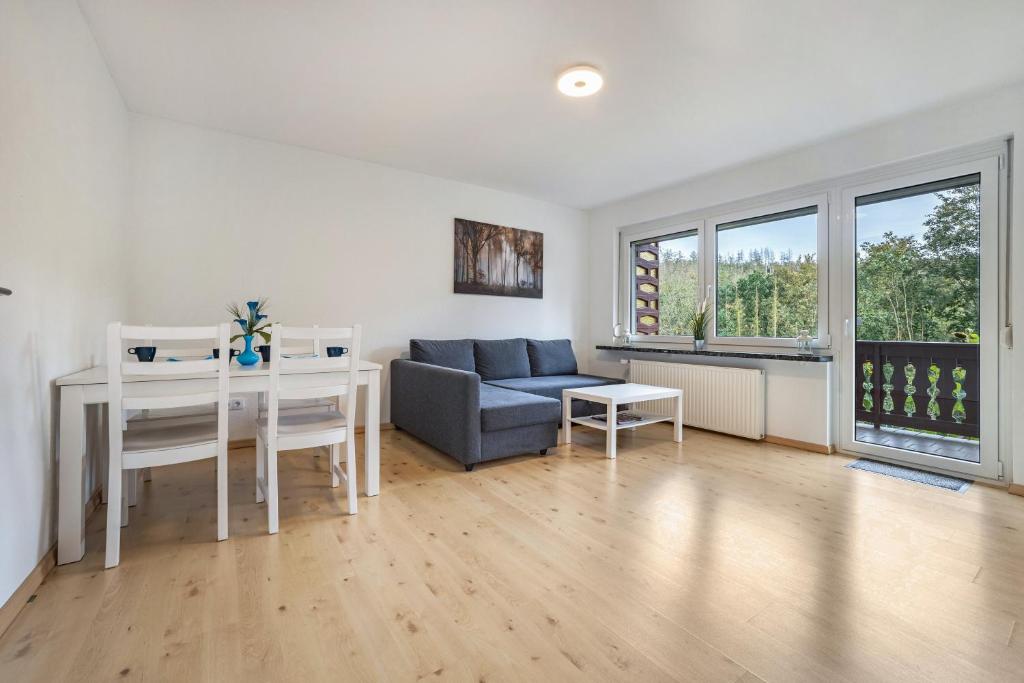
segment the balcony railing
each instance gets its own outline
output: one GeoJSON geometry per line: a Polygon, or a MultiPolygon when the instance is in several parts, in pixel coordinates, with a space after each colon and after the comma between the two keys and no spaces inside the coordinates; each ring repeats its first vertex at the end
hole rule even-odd
{"type": "Polygon", "coordinates": [[[855,384],[857,421],[872,423],[874,427],[891,426],[919,429],[937,433],[974,437],[979,437],[979,348],[978,344],[923,342],[882,341],[858,341],[856,345],[858,378],[855,384]]]}

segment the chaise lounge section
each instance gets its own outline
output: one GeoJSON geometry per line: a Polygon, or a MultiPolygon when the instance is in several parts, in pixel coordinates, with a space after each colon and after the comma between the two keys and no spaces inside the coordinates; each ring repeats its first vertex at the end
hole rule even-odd
{"type": "MultiPolygon", "coordinates": [[[[545,454],[547,449],[555,446],[561,418],[561,393],[563,389],[621,383],[618,379],[579,374],[575,357],[569,340],[530,340],[519,338],[499,340],[410,340],[410,360],[398,359],[391,362],[391,421],[398,428],[406,431],[459,461],[470,471],[476,463],[531,452],[545,454]]],[[[603,406],[576,401],[573,406],[574,417],[604,411],[603,406]]]]}

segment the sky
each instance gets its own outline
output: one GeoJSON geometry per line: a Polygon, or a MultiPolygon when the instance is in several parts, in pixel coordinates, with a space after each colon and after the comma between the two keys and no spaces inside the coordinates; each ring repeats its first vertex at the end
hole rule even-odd
{"type": "MultiPolygon", "coordinates": [[[[817,254],[816,214],[791,218],[773,222],[722,231],[718,233],[719,252],[723,255],[733,255],[742,250],[746,255],[753,249],[773,249],[777,259],[785,250],[791,250],[795,256],[802,254],[817,254]]],[[[863,206],[857,208],[857,229],[856,242],[858,246],[865,242],[879,242],[885,232],[890,231],[899,237],[915,236],[920,240],[925,230],[923,223],[928,214],[938,205],[939,197],[935,192],[863,206]]],[[[688,236],[660,242],[662,250],[680,251],[687,254],[697,249],[697,236],[688,236]]]]}
{"type": "Polygon", "coordinates": [[[719,255],[723,257],[734,255],[741,251],[746,254],[755,249],[772,249],[777,260],[785,250],[792,251],[794,258],[803,254],[817,254],[817,214],[812,214],[749,226],[718,231],[718,241],[719,255]]]}
{"type": "Polygon", "coordinates": [[[926,229],[923,224],[927,216],[940,203],[937,192],[909,197],[857,207],[857,248],[864,242],[879,243],[884,233],[891,230],[898,237],[916,236],[920,240],[926,229]]]}

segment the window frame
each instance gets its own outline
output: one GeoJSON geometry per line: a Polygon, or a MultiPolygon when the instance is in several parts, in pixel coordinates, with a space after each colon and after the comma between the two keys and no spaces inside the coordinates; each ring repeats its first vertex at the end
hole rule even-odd
{"type": "Polygon", "coordinates": [[[698,270],[698,286],[696,304],[702,292],[706,291],[704,256],[704,220],[695,221],[666,223],[653,227],[645,227],[641,229],[620,231],[620,259],[625,277],[621,277],[620,302],[620,311],[625,311],[626,319],[624,323],[632,340],[655,343],[681,343],[692,342],[692,335],[639,335],[636,331],[636,303],[635,290],[636,274],[633,265],[632,245],[637,242],[685,236],[697,236],[698,270]]]}
{"type": "MultiPolygon", "coordinates": [[[[635,271],[632,265],[632,243],[643,240],[651,240],[689,233],[696,231],[698,237],[699,287],[698,296],[706,295],[717,315],[717,225],[815,206],[817,211],[818,313],[818,328],[812,331],[812,347],[822,349],[831,348],[830,291],[831,274],[829,268],[830,244],[830,191],[826,188],[815,191],[808,188],[801,192],[789,192],[778,200],[744,200],[621,228],[619,232],[617,302],[614,318],[627,329],[631,341],[643,343],[692,344],[693,335],[637,335],[635,328],[635,271]]],[[[796,348],[795,338],[751,337],[726,337],[717,335],[717,321],[713,320],[706,337],[709,346],[726,347],[796,348]]]]}
{"type": "Polygon", "coordinates": [[[775,347],[796,347],[795,337],[749,337],[720,336],[717,331],[718,291],[718,226],[726,224],[765,217],[811,207],[816,207],[817,279],[817,329],[812,330],[812,346],[816,348],[828,348],[832,345],[829,333],[829,194],[825,192],[804,195],[783,201],[715,215],[705,221],[705,235],[700,244],[709,246],[702,258],[704,273],[703,281],[710,286],[708,290],[715,315],[711,323],[711,329],[706,336],[708,344],[716,345],[775,347]]]}

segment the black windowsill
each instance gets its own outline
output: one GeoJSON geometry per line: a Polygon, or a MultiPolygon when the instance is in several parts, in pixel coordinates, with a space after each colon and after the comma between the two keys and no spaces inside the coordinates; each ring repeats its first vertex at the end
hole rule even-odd
{"type": "Polygon", "coordinates": [[[630,344],[621,346],[605,345],[596,345],[597,350],[678,355],[690,355],[697,356],[742,358],[764,360],[773,360],[824,363],[832,362],[833,358],[831,353],[824,353],[813,351],[809,353],[787,352],[724,351],[708,350],[697,351],[690,347],[679,345],[669,345],[659,346],[643,344],[630,344]]]}

